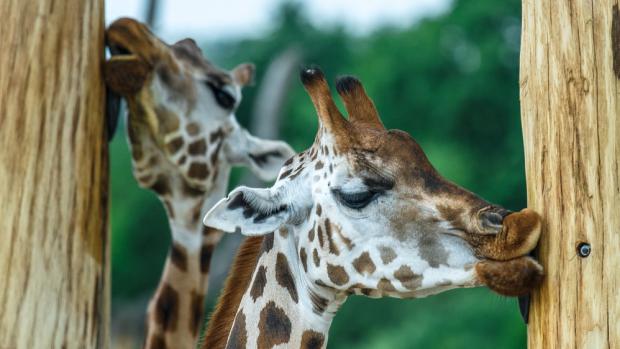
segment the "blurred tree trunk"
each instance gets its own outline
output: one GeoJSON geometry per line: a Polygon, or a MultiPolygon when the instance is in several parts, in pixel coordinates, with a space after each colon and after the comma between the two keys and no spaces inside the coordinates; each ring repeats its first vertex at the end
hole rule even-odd
{"type": "Polygon", "coordinates": [[[547,276],[541,288],[533,294],[528,329],[529,348],[620,348],[620,301],[616,293],[620,288],[620,158],[620,128],[618,90],[620,71],[620,17],[616,1],[599,0],[556,1],[552,0],[524,0],[521,57],[521,100],[528,189],[528,206],[540,212],[545,220],[539,255],[547,276]],[[588,256],[584,243],[592,247],[588,256]]]}
{"type": "Polygon", "coordinates": [[[0,246],[0,348],[108,348],[109,288],[108,222],[108,160],[104,112],[104,87],[101,76],[104,42],[104,0],[83,1],[79,0],[2,0],[0,4],[0,143],[0,202],[2,242],[0,246]]]}
{"type": "Polygon", "coordinates": [[[161,0],[146,0],[145,3],[146,10],[145,13],[145,22],[154,32],[155,25],[157,24],[157,20],[159,16],[159,11],[161,2],[159,1],[161,0]]]}

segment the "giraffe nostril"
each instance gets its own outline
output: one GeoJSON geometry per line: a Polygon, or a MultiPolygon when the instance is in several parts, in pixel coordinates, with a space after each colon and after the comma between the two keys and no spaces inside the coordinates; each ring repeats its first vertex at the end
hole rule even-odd
{"type": "Polygon", "coordinates": [[[502,213],[494,211],[483,211],[480,215],[481,224],[483,228],[497,230],[501,229],[503,220],[505,216],[502,213]]]}

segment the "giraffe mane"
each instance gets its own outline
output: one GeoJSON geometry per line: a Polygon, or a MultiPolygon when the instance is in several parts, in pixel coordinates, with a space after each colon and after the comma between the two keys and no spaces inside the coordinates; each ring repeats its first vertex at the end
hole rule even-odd
{"type": "Polygon", "coordinates": [[[244,240],[235,258],[233,265],[217,303],[216,307],[209,320],[207,329],[201,347],[203,349],[211,348],[213,349],[225,347],[229,333],[231,329],[240,303],[244,293],[249,285],[252,274],[257,264],[263,240],[263,236],[249,237],[244,240]]]}

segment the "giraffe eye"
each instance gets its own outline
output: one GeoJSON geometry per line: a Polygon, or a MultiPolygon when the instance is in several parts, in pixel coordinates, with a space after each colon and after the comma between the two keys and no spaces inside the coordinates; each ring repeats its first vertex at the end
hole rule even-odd
{"type": "Polygon", "coordinates": [[[236,101],[234,97],[228,92],[209,81],[205,81],[206,85],[212,92],[216,101],[222,108],[227,109],[232,109],[236,101]]]}
{"type": "Polygon", "coordinates": [[[351,193],[346,193],[339,190],[333,190],[334,195],[336,196],[341,203],[348,207],[356,209],[361,209],[365,207],[381,194],[380,192],[372,191],[367,191],[351,193]]]}

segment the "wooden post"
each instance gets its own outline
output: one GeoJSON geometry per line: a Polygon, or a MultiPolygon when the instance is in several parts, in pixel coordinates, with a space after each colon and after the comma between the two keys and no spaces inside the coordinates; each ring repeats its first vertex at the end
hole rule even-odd
{"type": "Polygon", "coordinates": [[[616,0],[523,0],[523,15],[520,87],[528,192],[528,206],[542,213],[545,223],[540,245],[540,258],[547,275],[541,289],[533,294],[528,329],[529,348],[620,348],[620,120],[619,116],[620,70],[620,16],[616,0]],[[579,256],[578,245],[588,243],[592,250],[588,257],[579,256]]]}
{"type": "Polygon", "coordinates": [[[0,5],[0,124],[0,295],[0,348],[108,348],[109,286],[108,227],[108,158],[104,118],[104,87],[101,74],[104,35],[103,0],[1,0],[0,5]]]}

